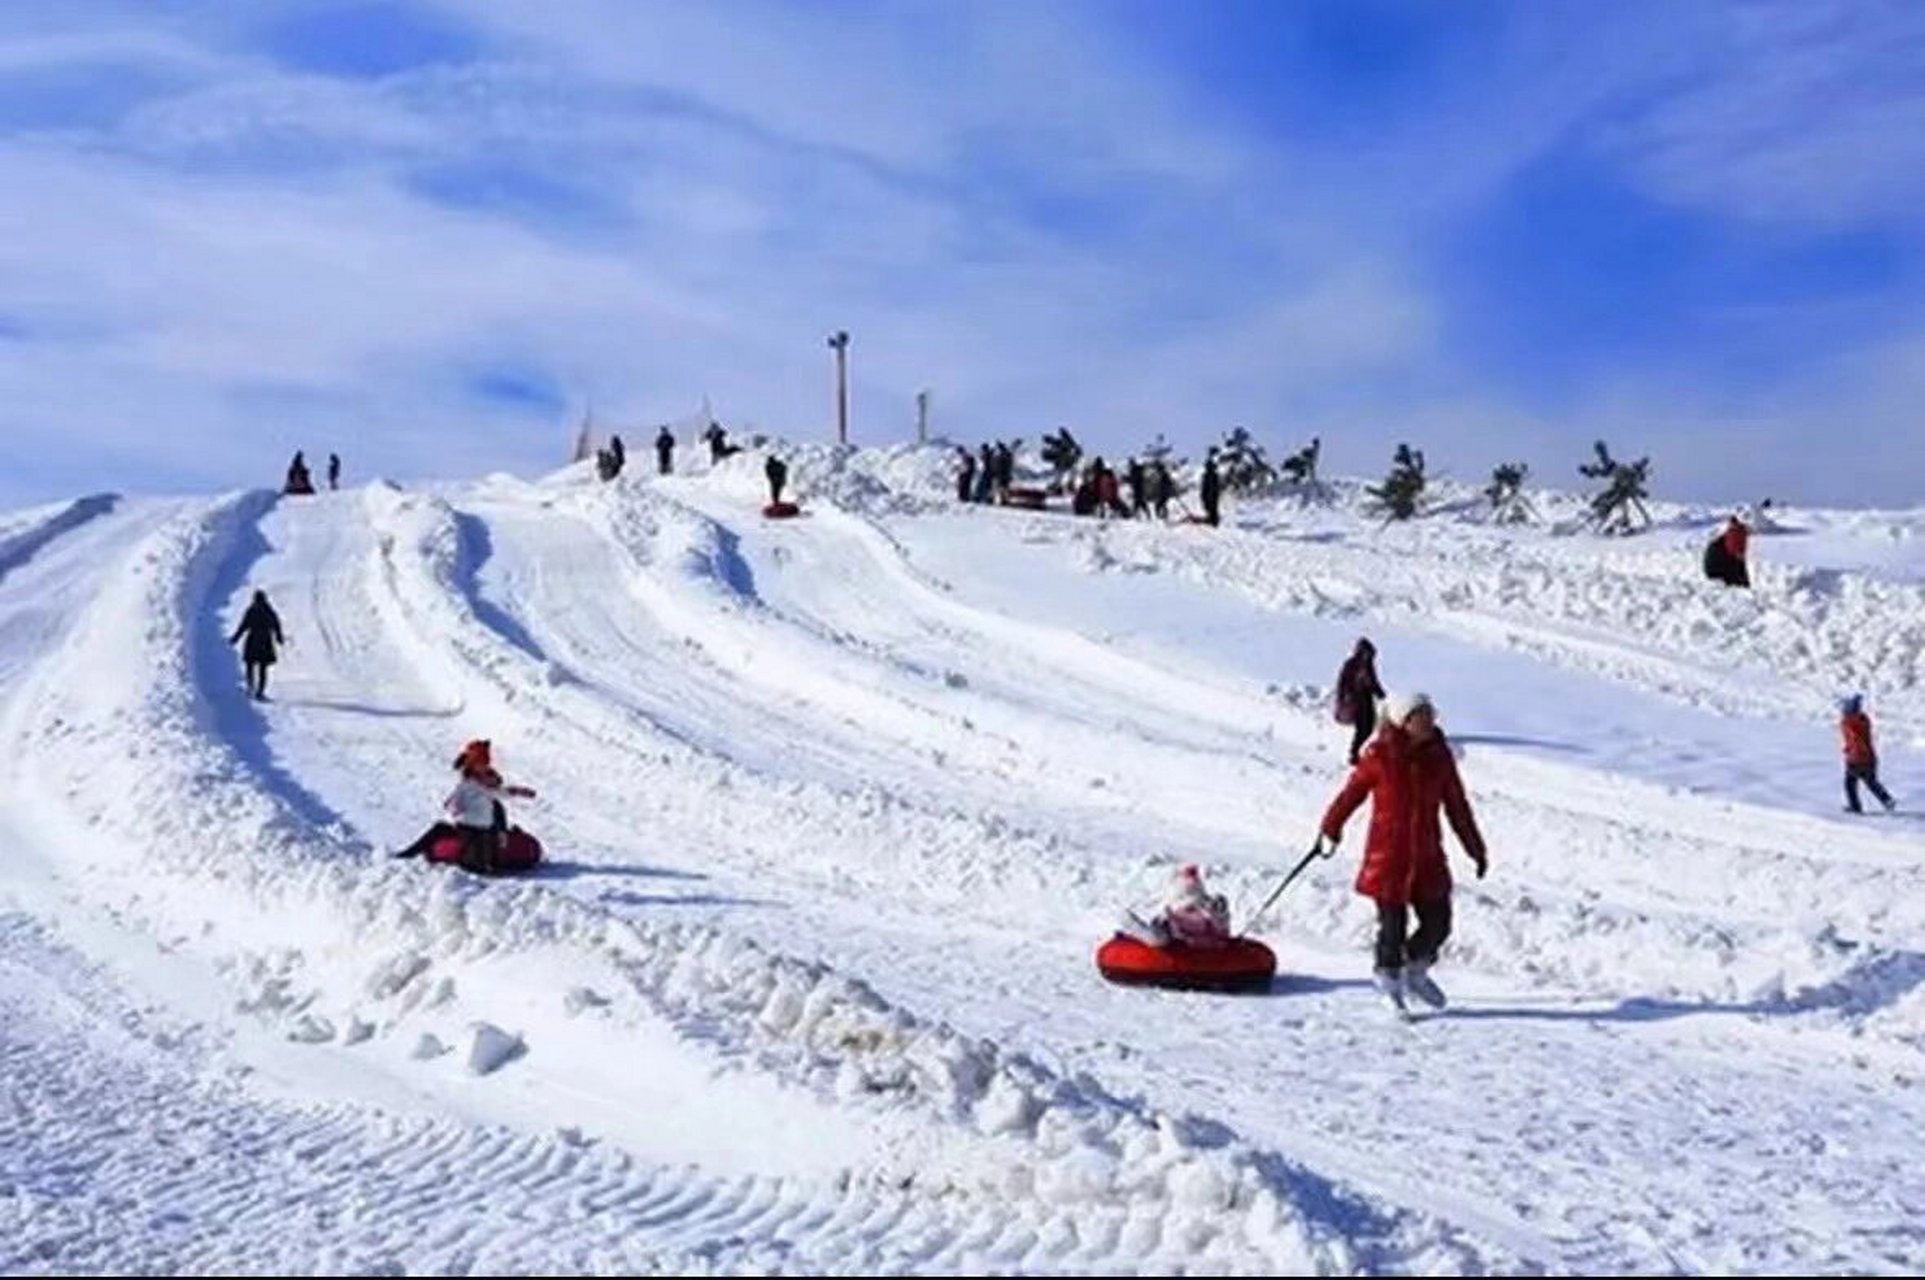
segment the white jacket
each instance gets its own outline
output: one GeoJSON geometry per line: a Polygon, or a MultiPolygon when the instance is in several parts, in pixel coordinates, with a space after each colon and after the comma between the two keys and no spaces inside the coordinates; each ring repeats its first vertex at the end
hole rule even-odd
{"type": "Polygon", "coordinates": [[[495,805],[499,799],[499,791],[474,777],[463,777],[445,801],[446,812],[458,826],[486,829],[493,827],[495,805]]]}

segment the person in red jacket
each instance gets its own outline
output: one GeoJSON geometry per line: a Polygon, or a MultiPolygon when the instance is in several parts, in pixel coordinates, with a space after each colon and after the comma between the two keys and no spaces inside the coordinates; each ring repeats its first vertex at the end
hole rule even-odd
{"type": "Polygon", "coordinates": [[[1721,539],[1728,561],[1728,576],[1725,580],[1728,585],[1748,588],[1750,584],[1746,557],[1750,530],[1738,513],[1730,517],[1721,539]]]}
{"type": "Polygon", "coordinates": [[[1858,791],[1861,781],[1888,811],[1895,809],[1895,801],[1877,778],[1878,762],[1873,742],[1871,721],[1863,708],[1862,695],[1855,694],[1842,700],[1840,725],[1845,763],[1845,777],[1844,782],[1848,811],[1855,814],[1862,813],[1858,791]]]}
{"type": "Polygon", "coordinates": [[[1376,903],[1379,926],[1375,952],[1375,979],[1380,990],[1402,1009],[1407,991],[1434,1008],[1444,1007],[1445,995],[1428,974],[1451,930],[1451,877],[1443,849],[1439,813],[1446,817],[1481,879],[1488,869],[1486,848],[1467,800],[1448,742],[1436,723],[1435,707],[1426,694],[1390,694],[1383,701],[1381,728],[1323,817],[1321,833],[1334,846],[1340,842],[1344,824],[1368,796],[1373,802],[1367,845],[1354,888],[1376,903]],[[1409,932],[1409,915],[1414,908],[1418,923],[1415,932],[1409,932]]]}

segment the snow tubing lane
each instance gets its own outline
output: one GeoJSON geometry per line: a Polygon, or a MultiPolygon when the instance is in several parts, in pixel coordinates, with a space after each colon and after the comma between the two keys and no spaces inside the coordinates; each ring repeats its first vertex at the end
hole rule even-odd
{"type": "Polygon", "coordinates": [[[1157,948],[1120,932],[1102,945],[1096,953],[1096,963],[1104,979],[1123,985],[1144,985],[1183,990],[1260,990],[1268,988],[1276,970],[1276,956],[1266,944],[1250,938],[1235,938],[1221,948],[1208,949],[1176,946],[1157,948]]]}
{"type": "Polygon", "coordinates": [[[781,519],[794,518],[800,514],[800,507],[792,502],[783,501],[769,503],[762,509],[765,517],[773,519],[781,519]]]}
{"type": "MultiPolygon", "coordinates": [[[[536,838],[515,826],[506,833],[498,860],[495,873],[500,874],[530,870],[539,864],[543,855],[542,845],[536,838]]],[[[427,859],[434,863],[459,864],[462,852],[462,841],[458,835],[450,834],[439,837],[428,847],[427,859]]]]}

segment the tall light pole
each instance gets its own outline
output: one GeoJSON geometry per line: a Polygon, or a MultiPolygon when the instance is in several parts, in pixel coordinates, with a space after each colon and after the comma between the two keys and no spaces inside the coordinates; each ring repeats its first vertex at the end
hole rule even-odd
{"type": "Polygon", "coordinates": [[[846,331],[838,330],[827,339],[827,345],[835,351],[837,364],[837,414],[839,443],[846,445],[848,441],[847,424],[847,394],[846,353],[850,337],[846,331]]]}

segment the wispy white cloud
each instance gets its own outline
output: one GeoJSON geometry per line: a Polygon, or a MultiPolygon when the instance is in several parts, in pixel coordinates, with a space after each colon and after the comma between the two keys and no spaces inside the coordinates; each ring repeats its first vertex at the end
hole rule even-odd
{"type": "MultiPolygon", "coordinates": [[[[1289,439],[1322,432],[1338,464],[1372,468],[1396,440],[1435,432],[1432,454],[1472,471],[1516,449],[1552,468],[1594,428],[1673,441],[1681,483],[1712,484],[1719,462],[1690,443],[1723,422],[1807,423],[1847,362],[1826,360],[1766,392],[1627,367],[1557,415],[1520,406],[1453,360],[1450,301],[1432,266],[1437,229],[1494,198],[1535,156],[1577,145],[1620,160],[1661,199],[1810,214],[1816,173],[1849,171],[1836,148],[1904,114],[1896,74],[1802,130],[1769,86],[1831,85],[1868,37],[1767,15],[1755,36],[1729,37],[1721,19],[1600,15],[1608,34],[1584,43],[1550,7],[1528,6],[1500,30],[1490,75],[1460,78],[1438,111],[1344,149],[1227,118],[1094,8],[1026,5],[837,7],[478,0],[440,10],[464,54],[378,74],[325,74],[262,35],[259,13],[119,7],[114,23],[0,25],[0,68],[144,67],[154,87],[110,117],[17,131],[0,150],[0,440],[34,466],[0,466],[0,502],[95,484],[226,483],[272,475],[291,448],[344,442],[359,465],[410,475],[548,463],[565,437],[537,396],[489,396],[488,387],[555,386],[608,420],[661,421],[710,396],[723,414],[798,434],[828,429],[827,330],[853,331],[858,436],[906,433],[917,388],[936,388],[939,424],[963,434],[1034,434],[1063,421],[1112,452],[1160,430],[1191,444],[1236,422],[1289,439]]],[[[1902,392],[1862,396],[1863,421],[1901,432],[1902,392]]],[[[1862,179],[1848,209],[1892,216],[1893,187],[1862,179]]],[[[1902,353],[1873,362],[1895,389],[1910,385],[1902,353]]]]}

